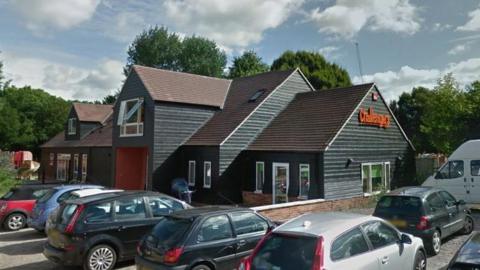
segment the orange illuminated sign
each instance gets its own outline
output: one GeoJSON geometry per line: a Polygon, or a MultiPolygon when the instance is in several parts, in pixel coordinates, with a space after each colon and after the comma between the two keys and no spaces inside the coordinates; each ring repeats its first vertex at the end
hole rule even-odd
{"type": "Polygon", "coordinates": [[[390,125],[390,116],[388,115],[384,115],[375,113],[372,107],[369,107],[368,110],[361,108],[359,112],[359,121],[361,124],[375,126],[386,128],[390,125]]]}

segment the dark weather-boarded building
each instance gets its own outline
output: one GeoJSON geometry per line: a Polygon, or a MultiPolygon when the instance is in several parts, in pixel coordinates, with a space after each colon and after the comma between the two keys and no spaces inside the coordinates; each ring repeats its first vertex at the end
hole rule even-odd
{"type": "MultiPolygon", "coordinates": [[[[315,91],[299,69],[271,72],[231,80],[214,78],[139,66],[134,66],[127,79],[112,110],[112,116],[87,136],[79,134],[74,138],[62,137],[62,143],[81,142],[100,130],[110,131],[110,165],[96,170],[92,175],[100,174],[109,169],[110,176],[104,178],[112,186],[127,189],[153,189],[169,193],[172,179],[184,178],[195,192],[193,200],[217,203],[229,201],[258,204],[318,198],[332,199],[354,197],[402,185],[408,176],[400,173],[409,163],[412,146],[388,108],[375,85],[367,84],[338,89],[315,91]]],[[[43,158],[48,159],[48,146],[50,142],[45,145],[43,158]]]]}

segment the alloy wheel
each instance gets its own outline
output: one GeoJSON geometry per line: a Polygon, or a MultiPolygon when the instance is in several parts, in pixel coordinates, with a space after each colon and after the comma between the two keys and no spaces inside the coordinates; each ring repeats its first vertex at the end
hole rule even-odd
{"type": "Polygon", "coordinates": [[[432,237],[432,247],[436,254],[440,253],[441,241],[440,235],[438,231],[435,231],[432,237]]]}
{"type": "Polygon", "coordinates": [[[421,252],[419,252],[419,257],[416,262],[415,269],[416,270],[425,270],[426,268],[426,262],[425,255],[421,252]]]}
{"type": "Polygon", "coordinates": [[[89,258],[88,265],[89,263],[89,268],[93,270],[105,270],[109,269],[113,266],[114,262],[114,256],[115,258],[114,251],[107,247],[103,246],[94,250],[91,254],[89,258]]]}
{"type": "Polygon", "coordinates": [[[13,230],[18,230],[24,227],[25,220],[23,215],[19,214],[13,214],[15,215],[11,215],[8,219],[7,226],[8,224],[8,229],[13,230]]]}
{"type": "Polygon", "coordinates": [[[473,219],[471,217],[467,217],[465,221],[464,228],[464,233],[466,234],[470,234],[473,230],[473,219]]]}

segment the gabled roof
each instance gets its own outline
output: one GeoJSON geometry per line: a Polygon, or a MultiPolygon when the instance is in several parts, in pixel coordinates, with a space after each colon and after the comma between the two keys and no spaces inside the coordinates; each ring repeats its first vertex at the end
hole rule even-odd
{"type": "Polygon", "coordinates": [[[293,151],[313,151],[315,152],[324,151],[326,147],[339,131],[368,92],[375,84],[369,83],[350,87],[339,88],[302,93],[297,94],[295,98],[271,123],[257,138],[249,147],[248,150],[262,150],[293,151]]]}
{"type": "Polygon", "coordinates": [[[113,112],[112,105],[93,104],[81,103],[73,103],[73,107],[77,114],[79,121],[84,122],[96,122],[103,123],[109,116],[113,112]]]}
{"type": "Polygon", "coordinates": [[[41,144],[41,148],[52,148],[75,147],[112,147],[112,133],[113,127],[112,122],[112,118],[111,116],[105,121],[105,125],[95,129],[83,138],[79,140],[65,140],[65,130],[59,133],[51,139],[42,145],[41,144]]]}
{"type": "Polygon", "coordinates": [[[151,96],[153,100],[158,101],[182,103],[198,105],[203,105],[223,108],[224,103],[229,87],[231,80],[210,77],[166,70],[149,67],[134,65],[133,70],[138,76],[151,96]]]}
{"type": "Polygon", "coordinates": [[[186,143],[186,145],[217,145],[221,144],[223,140],[259,106],[265,98],[266,98],[296,70],[287,70],[283,71],[274,71],[251,76],[233,79],[225,103],[223,110],[216,112],[213,117],[192,136],[186,143]],[[258,97],[253,103],[248,101],[258,90],[264,90],[263,94],[258,97]]]}

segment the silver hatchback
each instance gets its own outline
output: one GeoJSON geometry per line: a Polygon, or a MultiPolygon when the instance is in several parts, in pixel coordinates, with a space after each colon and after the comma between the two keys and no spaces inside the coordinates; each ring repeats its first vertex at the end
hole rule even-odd
{"type": "Polygon", "coordinates": [[[345,213],[329,212],[306,214],[292,220],[276,228],[265,236],[258,244],[253,253],[241,262],[238,270],[248,270],[279,269],[286,270],[291,269],[300,270],[349,269],[382,270],[387,269],[392,270],[417,269],[421,270],[426,269],[426,253],[421,239],[407,234],[403,234],[383,220],[372,216],[345,213]]]}

